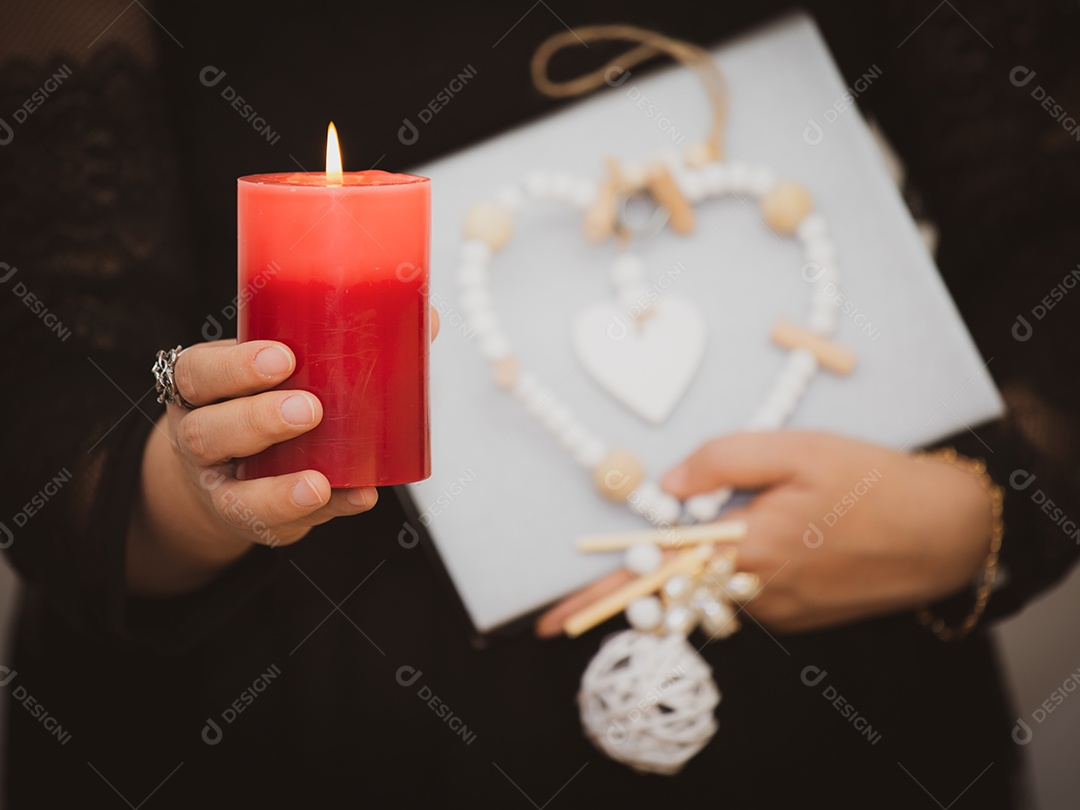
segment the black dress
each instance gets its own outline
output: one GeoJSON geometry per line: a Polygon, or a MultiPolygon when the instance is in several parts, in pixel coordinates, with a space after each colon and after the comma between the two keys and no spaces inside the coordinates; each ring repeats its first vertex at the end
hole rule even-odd
{"type": "MultiPolygon", "coordinates": [[[[8,701],[7,790],[10,807],[461,806],[496,807],[667,807],[681,801],[728,807],[1014,807],[1022,788],[1021,757],[992,642],[983,631],[954,645],[938,642],[905,613],[814,633],[771,637],[754,626],[705,650],[723,694],[717,738],[675,778],[638,775],[602,757],[581,735],[573,696],[584,667],[613,623],[574,641],[515,637],[481,653],[470,647],[447,590],[422,550],[398,543],[403,514],[390,490],[368,515],[335,520],[288,549],[258,548],[200,592],[168,600],[132,599],[124,593],[123,544],[146,438],[158,413],[148,371],[154,350],[205,340],[200,328],[235,296],[235,177],[319,162],[324,121],[337,120],[353,164],[402,170],[554,107],[530,88],[526,63],[535,45],[565,24],[628,21],[708,44],[782,8],[779,2],[728,10],[713,5],[548,3],[431,10],[403,3],[375,8],[320,2],[284,6],[196,1],[180,5],[25,3],[0,35],[6,49],[1,84],[0,295],[4,396],[0,543],[27,583],[14,650],[0,658],[0,690],[8,701]],[[406,146],[397,130],[466,66],[477,76],[406,146]],[[221,71],[274,137],[199,78],[207,65],[221,71]],[[826,674],[809,687],[801,675],[809,666],[826,674]]],[[[883,75],[859,103],[880,120],[908,165],[915,204],[942,228],[941,269],[1011,409],[1009,418],[952,441],[965,454],[986,457],[994,477],[1006,486],[1016,470],[1037,476],[1026,489],[1007,488],[1006,584],[991,601],[990,618],[1008,615],[1063,576],[1076,555],[1078,406],[1076,321],[1080,294],[1067,292],[1041,320],[1030,312],[1072,270],[1080,253],[1077,228],[1078,145],[1063,123],[1008,78],[1015,65],[1029,66],[1064,107],[1080,113],[1079,73],[1072,53],[1077,10],[1063,5],[1013,2],[959,16],[950,5],[913,9],[897,4],[810,5],[846,73],[855,77],[877,64],[883,75]],[[1014,335],[1018,313],[1034,330],[1014,335]]],[[[564,55],[555,70],[577,71],[605,49],[564,55]]],[[[963,612],[969,595],[940,608],[963,612]]]]}

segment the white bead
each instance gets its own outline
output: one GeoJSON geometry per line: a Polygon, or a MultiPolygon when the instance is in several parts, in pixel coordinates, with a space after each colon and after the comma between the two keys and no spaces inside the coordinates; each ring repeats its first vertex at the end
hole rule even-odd
{"type": "Polygon", "coordinates": [[[810,308],[811,312],[817,312],[838,313],[839,307],[835,295],[828,295],[824,291],[818,290],[811,296],[810,303],[810,308]]]}
{"type": "Polygon", "coordinates": [[[803,254],[808,262],[818,266],[827,268],[835,266],[837,258],[835,253],[819,252],[812,253],[808,251],[803,254]]]}
{"type": "Polygon", "coordinates": [[[750,191],[755,197],[760,197],[769,193],[775,189],[777,185],[777,179],[773,171],[767,167],[755,167],[750,170],[748,185],[750,191]]]}
{"type": "Polygon", "coordinates": [[[699,610],[716,601],[716,597],[711,589],[698,581],[693,591],[689,600],[692,607],[699,610]]]}
{"type": "Polygon", "coordinates": [[[824,218],[820,214],[812,212],[803,219],[796,228],[796,235],[803,243],[808,243],[827,237],[827,224],[824,218]]]}
{"type": "Polygon", "coordinates": [[[797,398],[801,397],[804,392],[812,374],[807,374],[801,369],[792,366],[789,362],[780,373],[775,384],[775,391],[783,392],[785,400],[789,395],[797,398]]]}
{"type": "Polygon", "coordinates": [[[547,402],[547,408],[553,421],[559,424],[565,424],[575,420],[569,408],[561,402],[552,393],[547,402]]]}
{"type": "Polygon", "coordinates": [[[535,406],[540,400],[545,390],[543,383],[535,377],[526,372],[525,379],[522,383],[522,389],[528,398],[527,403],[530,407],[535,406]]]}
{"type": "Polygon", "coordinates": [[[496,202],[502,207],[513,213],[519,209],[524,200],[524,196],[520,188],[516,186],[505,186],[497,191],[495,197],[496,202]]]}
{"type": "Polygon", "coordinates": [[[625,551],[624,566],[632,572],[639,575],[645,575],[658,569],[663,564],[663,554],[659,547],[650,543],[640,542],[632,545],[625,551]]]}
{"type": "Polygon", "coordinates": [[[535,390],[539,383],[535,375],[528,371],[520,370],[517,376],[515,390],[519,390],[523,392],[530,393],[535,390]]]}
{"type": "Polygon", "coordinates": [[[619,287],[642,283],[645,276],[645,268],[644,263],[638,256],[628,253],[624,253],[617,256],[612,263],[611,274],[612,282],[619,287]]]}
{"type": "Polygon", "coordinates": [[[480,344],[480,352],[485,359],[492,360],[496,360],[507,356],[511,354],[511,348],[508,340],[500,333],[494,331],[482,337],[480,344]]]}
{"type": "Polygon", "coordinates": [[[471,288],[467,291],[462,293],[459,298],[459,305],[469,318],[474,313],[491,311],[492,303],[490,292],[485,288],[471,288]]]}
{"type": "Polygon", "coordinates": [[[821,308],[812,308],[807,320],[807,328],[822,335],[830,335],[835,331],[838,321],[838,311],[835,306],[831,306],[828,310],[821,308]]]}
{"type": "Polygon", "coordinates": [[[833,265],[836,260],[836,251],[833,242],[826,236],[820,236],[805,243],[805,255],[807,260],[827,267],[833,265]]]}
{"type": "Polygon", "coordinates": [[[792,379],[787,393],[790,398],[790,411],[788,415],[789,419],[794,414],[813,379],[814,375],[810,375],[797,379],[792,379]]]}
{"type": "Polygon", "coordinates": [[[727,165],[727,179],[726,186],[731,193],[741,196],[745,195],[750,192],[751,188],[750,184],[751,176],[749,167],[745,164],[738,162],[734,162],[727,165]]]}
{"type": "Polygon", "coordinates": [[[822,291],[827,293],[831,291],[835,294],[835,290],[840,280],[838,272],[831,266],[824,266],[820,275],[814,282],[818,290],[822,291]]]}
{"type": "Polygon", "coordinates": [[[693,611],[687,607],[680,605],[669,607],[664,618],[664,627],[667,632],[680,635],[687,635],[692,631],[696,623],[696,617],[693,611]]]}
{"type": "Polygon", "coordinates": [[[664,618],[664,612],[660,600],[654,596],[646,596],[634,600],[627,606],[626,617],[630,626],[639,631],[648,632],[653,630],[660,626],[664,618]]]}
{"type": "Polygon", "coordinates": [[[700,522],[711,522],[719,513],[721,506],[718,502],[706,495],[696,495],[687,500],[685,505],[687,513],[694,520],[700,522]]]}
{"type": "Polygon", "coordinates": [[[682,513],[682,504],[678,499],[667,493],[662,492],[653,502],[653,506],[656,514],[653,521],[654,525],[670,524],[674,524],[678,522],[682,513]]]}
{"type": "Polygon", "coordinates": [[[707,572],[709,576],[718,581],[722,580],[725,581],[734,573],[734,569],[736,557],[735,553],[725,553],[712,556],[707,564],[707,572]]]}
{"type": "Polygon", "coordinates": [[[558,438],[561,446],[565,449],[572,451],[576,450],[589,439],[588,431],[582,426],[574,421],[568,424],[564,424],[558,438]]]}
{"type": "Polygon", "coordinates": [[[784,421],[786,417],[782,410],[775,407],[770,407],[766,404],[751,418],[748,429],[754,431],[767,431],[776,430],[783,426],[784,421]]]}
{"type": "Polygon", "coordinates": [[[727,192],[727,172],[725,166],[720,163],[713,163],[705,166],[701,171],[701,176],[703,180],[703,186],[707,197],[717,197],[721,196],[727,192]]]}
{"type": "Polygon", "coordinates": [[[462,242],[460,250],[460,256],[463,263],[486,265],[490,262],[492,251],[490,247],[486,242],[476,239],[467,239],[462,242]]]}
{"type": "Polygon", "coordinates": [[[688,598],[693,584],[691,580],[687,575],[681,574],[677,574],[666,581],[662,589],[664,596],[670,600],[679,601],[684,600],[688,598]]]}
{"type": "Polygon", "coordinates": [[[808,386],[808,380],[793,378],[782,383],[778,383],[776,392],[777,402],[785,413],[785,420],[793,415],[808,386]]]}
{"type": "Polygon", "coordinates": [[[545,406],[539,410],[539,417],[545,428],[556,438],[560,438],[563,434],[573,423],[562,420],[556,419],[545,406]]]}
{"type": "Polygon", "coordinates": [[[457,276],[457,280],[460,287],[471,287],[482,286],[487,284],[489,274],[486,265],[474,263],[464,263],[458,269],[457,276]]]}
{"type": "Polygon", "coordinates": [[[791,367],[798,369],[800,373],[811,376],[817,371],[819,365],[816,356],[809,350],[804,348],[800,348],[792,351],[790,355],[789,363],[791,367]]]}
{"type": "Polygon", "coordinates": [[[589,207],[597,197],[597,189],[595,184],[589,180],[577,179],[568,194],[568,202],[576,208],[584,209],[589,207]]]}
{"type": "Polygon", "coordinates": [[[601,440],[589,436],[577,449],[574,454],[575,460],[579,465],[586,469],[592,469],[601,463],[608,456],[608,449],[601,440]]]}
{"type": "Polygon", "coordinates": [[[769,418],[778,420],[778,426],[783,424],[793,413],[801,396],[801,392],[783,388],[778,385],[770,394],[762,410],[769,418]]]}
{"type": "Polygon", "coordinates": [[[774,407],[783,412],[785,420],[793,413],[802,394],[803,383],[796,379],[797,386],[783,386],[778,384],[770,394],[767,404],[770,407],[774,407]]]}
{"type": "Polygon", "coordinates": [[[732,496],[733,488],[722,488],[709,493],[698,494],[689,498],[686,502],[686,508],[691,517],[700,522],[709,522],[716,518],[722,508],[732,496]]]}
{"type": "Polygon", "coordinates": [[[822,309],[838,309],[839,303],[837,294],[839,291],[835,288],[824,289],[820,287],[816,287],[810,299],[810,306],[822,309]]]}
{"type": "Polygon", "coordinates": [[[705,181],[697,171],[690,171],[682,170],[676,176],[676,183],[688,202],[693,205],[701,202],[709,195],[705,181]]]}
{"type": "Polygon", "coordinates": [[[759,579],[755,576],[745,572],[738,572],[731,577],[726,584],[725,589],[730,596],[739,601],[744,601],[754,595],[758,589],[759,579]]]}
{"type": "Polygon", "coordinates": [[[648,289],[645,285],[639,284],[629,285],[619,290],[618,296],[620,306],[626,313],[636,317],[642,311],[647,308],[648,302],[648,289]]]}
{"type": "Polygon", "coordinates": [[[550,195],[554,200],[562,202],[568,202],[574,185],[574,179],[568,174],[564,172],[557,172],[552,176],[551,181],[550,195]]]}
{"type": "Polygon", "coordinates": [[[640,496],[635,489],[626,500],[627,503],[632,510],[644,517],[647,517],[649,506],[648,502],[642,498],[640,496]]]}
{"type": "MultiPolygon", "coordinates": [[[[529,414],[541,420],[541,423],[545,421],[548,413],[547,404],[550,399],[552,392],[549,388],[541,383],[537,383],[536,387],[530,391],[531,399],[529,406],[529,414]]],[[[559,425],[567,423],[563,422],[559,425]]]]}
{"type": "Polygon", "coordinates": [[[510,391],[512,397],[519,402],[527,406],[531,400],[531,395],[529,391],[521,386],[516,380],[515,385],[510,391]]]}
{"type": "Polygon", "coordinates": [[[467,323],[468,327],[474,330],[481,338],[485,338],[490,335],[498,331],[498,325],[497,318],[491,310],[484,309],[474,312],[467,316],[467,323]]]}
{"type": "Polygon", "coordinates": [[[818,313],[826,313],[830,315],[837,315],[839,311],[839,307],[832,296],[826,295],[822,291],[818,291],[811,297],[810,306],[810,310],[811,314],[818,313]]]}
{"type": "Polygon", "coordinates": [[[719,600],[710,604],[702,610],[702,630],[712,639],[726,638],[739,628],[739,624],[731,607],[726,603],[719,600]]]}
{"type": "Polygon", "coordinates": [[[641,501],[646,502],[650,506],[663,494],[659,487],[655,483],[646,480],[639,484],[636,491],[641,501]]]}
{"type": "Polygon", "coordinates": [[[544,402],[544,409],[541,415],[542,420],[549,431],[558,438],[562,436],[578,424],[576,420],[567,408],[557,401],[553,393],[549,392],[549,396],[544,402]]]}
{"type": "Polygon", "coordinates": [[[527,175],[524,181],[524,191],[533,198],[539,200],[547,199],[551,195],[552,182],[551,177],[546,173],[538,171],[534,171],[527,175]]]}

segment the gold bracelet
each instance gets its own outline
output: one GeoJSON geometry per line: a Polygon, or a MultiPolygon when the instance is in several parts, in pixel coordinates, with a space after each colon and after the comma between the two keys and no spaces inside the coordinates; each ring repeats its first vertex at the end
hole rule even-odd
{"type": "Polygon", "coordinates": [[[963,639],[971,632],[985,612],[996,577],[1000,551],[1004,534],[1003,507],[1004,493],[1002,487],[996,484],[987,472],[984,461],[959,456],[953,448],[946,448],[934,451],[915,453],[915,461],[942,461],[976,476],[991,500],[992,520],[990,547],[975,592],[975,602],[972,610],[958,625],[950,626],[941,618],[936,616],[927,608],[919,609],[916,614],[919,623],[930,630],[941,641],[957,641],[963,639]]]}

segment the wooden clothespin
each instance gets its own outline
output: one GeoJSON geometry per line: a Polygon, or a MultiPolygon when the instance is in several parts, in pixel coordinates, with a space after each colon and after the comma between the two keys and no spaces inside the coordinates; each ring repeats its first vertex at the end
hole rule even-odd
{"type": "Polygon", "coordinates": [[[683,235],[691,233],[694,227],[694,216],[692,207],[678,186],[667,164],[661,161],[650,166],[647,177],[647,188],[657,205],[667,210],[669,215],[668,223],[676,233],[683,235]]]}

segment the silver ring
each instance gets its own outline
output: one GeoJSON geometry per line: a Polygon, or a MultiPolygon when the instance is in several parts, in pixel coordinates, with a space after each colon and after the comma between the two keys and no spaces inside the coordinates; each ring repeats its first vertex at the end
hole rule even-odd
{"type": "Polygon", "coordinates": [[[175,381],[175,364],[184,350],[178,344],[174,349],[158,351],[152,369],[155,379],[155,386],[158,393],[157,402],[168,405],[179,405],[190,410],[195,407],[185,400],[178,390],[175,381]]]}
{"type": "Polygon", "coordinates": [[[644,191],[620,195],[617,206],[616,215],[616,229],[624,232],[632,237],[649,237],[654,236],[662,230],[670,219],[670,213],[667,208],[656,203],[652,197],[644,191]],[[652,204],[652,210],[645,221],[637,227],[633,227],[627,214],[627,209],[630,202],[639,197],[652,204]]]}

